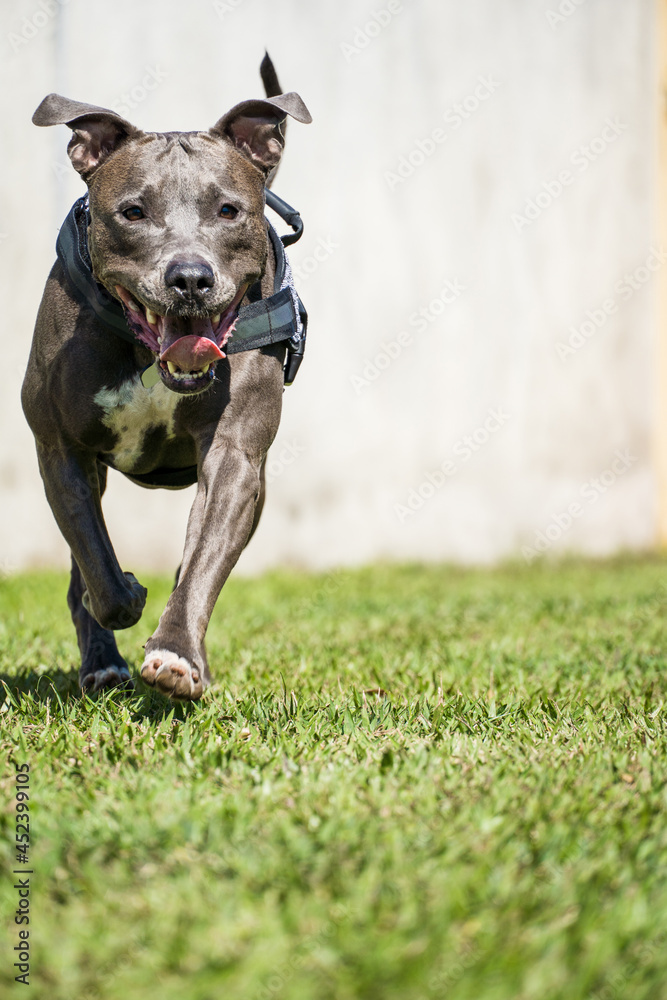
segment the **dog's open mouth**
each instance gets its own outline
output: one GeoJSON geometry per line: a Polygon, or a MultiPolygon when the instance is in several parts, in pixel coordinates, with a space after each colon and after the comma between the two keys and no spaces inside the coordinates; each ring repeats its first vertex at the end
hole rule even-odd
{"type": "Polygon", "coordinates": [[[222,350],[232,334],[238,315],[239,306],[247,286],[242,286],[226,310],[211,316],[195,317],[178,316],[173,314],[159,315],[143,304],[124,287],[116,284],[115,289],[122,303],[127,322],[137,339],[156,355],[156,365],[163,382],[169,388],[176,392],[187,393],[199,392],[208,387],[214,379],[216,362],[225,356],[222,350]]]}

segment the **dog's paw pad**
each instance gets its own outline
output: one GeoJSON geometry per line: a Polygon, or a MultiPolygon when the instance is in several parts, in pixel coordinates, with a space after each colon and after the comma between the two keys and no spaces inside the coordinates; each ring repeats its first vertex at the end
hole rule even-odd
{"type": "Polygon", "coordinates": [[[141,676],[145,683],[158,689],[161,693],[174,700],[191,701],[200,699],[203,692],[203,686],[199,669],[191,664],[187,659],[167,650],[155,650],[147,655],[141,670],[141,676]]]}
{"type": "Polygon", "coordinates": [[[81,680],[81,686],[83,694],[94,694],[100,691],[116,687],[121,687],[125,690],[130,691],[134,690],[134,684],[127,667],[112,665],[87,673],[81,680]]]}

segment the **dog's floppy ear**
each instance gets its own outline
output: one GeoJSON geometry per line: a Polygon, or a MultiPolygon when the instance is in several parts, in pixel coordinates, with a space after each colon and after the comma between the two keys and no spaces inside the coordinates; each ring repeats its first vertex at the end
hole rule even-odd
{"type": "Polygon", "coordinates": [[[133,125],[111,110],[80,102],[73,101],[56,94],[51,94],[44,98],[31,119],[36,126],[49,126],[59,124],[66,124],[73,130],[73,135],[68,145],[68,154],[75,168],[87,182],[95,170],[128,136],[140,133],[133,125]]]}
{"type": "Polygon", "coordinates": [[[284,137],[281,127],[288,114],[300,123],[310,123],[313,119],[299,95],[294,92],[285,94],[267,99],[244,101],[234,107],[221,118],[210,130],[212,134],[220,135],[229,140],[257,166],[266,175],[278,165],[284,148],[284,137]]]}

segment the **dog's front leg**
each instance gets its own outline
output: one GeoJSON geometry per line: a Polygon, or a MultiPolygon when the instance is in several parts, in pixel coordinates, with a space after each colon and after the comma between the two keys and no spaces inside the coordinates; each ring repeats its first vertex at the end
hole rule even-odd
{"type": "Polygon", "coordinates": [[[198,700],[210,680],[204,640],[211,613],[221,589],[238,559],[253,529],[256,505],[260,495],[262,462],[251,458],[238,447],[220,446],[208,452],[200,469],[197,493],[190,513],[183,560],[177,584],[160,619],[158,627],[146,645],[146,656],[141,672],[144,681],[168,696],[180,700],[198,700]]]}
{"type": "Polygon", "coordinates": [[[71,550],[74,559],[80,570],[86,588],[81,598],[83,606],[104,629],[111,630],[126,628],[136,623],[141,616],[147,593],[131,573],[123,573],[117,560],[104,521],[101,505],[101,490],[95,457],[77,453],[63,447],[50,447],[38,446],[38,458],[47,498],[59,527],[71,550]]]}

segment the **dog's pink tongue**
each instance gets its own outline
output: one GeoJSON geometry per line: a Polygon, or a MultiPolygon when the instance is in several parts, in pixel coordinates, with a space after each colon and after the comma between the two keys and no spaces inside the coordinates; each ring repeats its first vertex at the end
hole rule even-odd
{"type": "Polygon", "coordinates": [[[171,362],[184,372],[198,371],[211,362],[216,361],[224,356],[216,344],[210,338],[194,335],[188,335],[178,339],[167,348],[160,356],[160,361],[171,362]]]}

